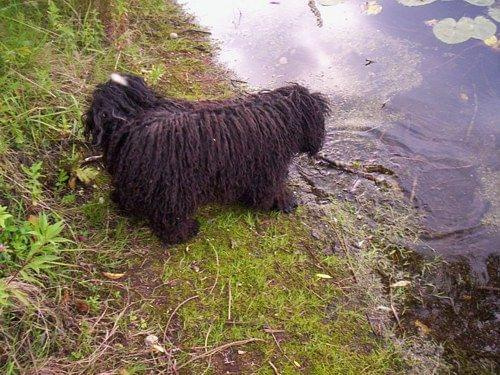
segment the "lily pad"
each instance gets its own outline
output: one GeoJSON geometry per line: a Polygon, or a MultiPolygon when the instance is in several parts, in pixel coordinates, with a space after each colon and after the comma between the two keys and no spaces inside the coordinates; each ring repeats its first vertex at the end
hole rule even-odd
{"type": "Polygon", "coordinates": [[[464,0],[467,2],[474,5],[481,6],[488,6],[492,5],[495,1],[496,0],[464,0]]]}
{"type": "Polygon", "coordinates": [[[405,6],[409,6],[409,7],[426,5],[432,3],[436,1],[437,0],[397,0],[399,3],[405,6]]]}
{"type": "Polygon", "coordinates": [[[472,34],[473,26],[474,21],[468,17],[462,17],[458,22],[452,18],[446,18],[441,20],[434,25],[433,30],[434,35],[440,40],[448,44],[455,44],[464,42],[471,38],[472,34]]]}
{"type": "Polygon", "coordinates": [[[472,19],[468,17],[463,17],[456,21],[452,18],[445,18],[434,25],[433,32],[438,39],[448,44],[454,44],[461,43],[471,38],[474,38],[484,40],[496,34],[496,26],[493,22],[482,16],[477,16],[476,18],[472,19]]]}
{"type": "Polygon", "coordinates": [[[477,16],[474,20],[472,33],[472,37],[474,38],[483,40],[495,35],[496,31],[496,26],[493,22],[482,16],[477,16]]]}
{"type": "Polygon", "coordinates": [[[500,7],[490,7],[488,10],[488,15],[497,22],[499,22],[500,24],[500,7]]]}

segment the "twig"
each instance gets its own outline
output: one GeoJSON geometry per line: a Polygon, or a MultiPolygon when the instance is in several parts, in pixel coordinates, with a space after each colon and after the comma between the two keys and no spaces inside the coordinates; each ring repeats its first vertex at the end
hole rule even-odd
{"type": "Polygon", "coordinates": [[[100,160],[103,158],[103,155],[94,155],[96,156],[91,156],[84,159],[81,164],[85,164],[100,160]]]}
{"type": "Polygon", "coordinates": [[[283,333],[287,332],[285,330],[281,330],[268,328],[264,328],[264,331],[267,333],[283,333]]]}
{"type": "Polygon", "coordinates": [[[323,26],[323,22],[321,14],[316,5],[315,1],[313,0],[309,0],[308,2],[308,6],[316,19],[316,22],[318,27],[322,27],[323,26]]]}
{"type": "Polygon", "coordinates": [[[188,33],[190,32],[203,34],[207,35],[211,35],[212,33],[209,31],[202,30],[190,28],[190,29],[183,30],[178,33],[181,34],[188,33]]]}
{"type": "Polygon", "coordinates": [[[211,324],[208,329],[206,334],[204,343],[205,347],[205,351],[208,351],[208,341],[209,335],[211,331],[213,325],[211,324]]]}
{"type": "Polygon", "coordinates": [[[244,345],[253,342],[261,341],[259,342],[265,342],[265,340],[257,338],[249,338],[249,339],[231,342],[222,345],[214,348],[202,354],[195,356],[189,360],[178,366],[177,369],[178,370],[186,366],[195,361],[208,357],[210,357],[219,352],[231,347],[236,346],[244,345]]]}
{"type": "Polygon", "coordinates": [[[231,286],[231,282],[229,279],[228,288],[228,316],[227,320],[230,321],[231,321],[231,311],[232,299],[231,286]]]}
{"type": "MultiPolygon", "coordinates": [[[[374,181],[376,185],[382,185],[388,187],[392,187],[385,178],[376,176],[366,172],[357,170],[353,168],[347,164],[340,161],[334,160],[321,155],[318,155],[313,158],[321,161],[326,162],[329,166],[346,172],[351,174],[355,174],[360,176],[368,180],[374,181]]],[[[383,173],[386,174],[388,173],[383,173]]]]}
{"type": "Polygon", "coordinates": [[[165,341],[169,325],[173,317],[182,306],[188,302],[199,297],[198,295],[194,295],[196,296],[192,296],[183,301],[174,309],[167,322],[164,331],[164,341],[165,341]]]}
{"type": "Polygon", "coordinates": [[[218,253],[216,249],[211,242],[209,242],[210,246],[215,253],[216,257],[216,262],[217,268],[216,275],[214,283],[210,289],[208,294],[211,295],[216,286],[218,281],[219,276],[219,272],[220,266],[218,253]]]}
{"type": "Polygon", "coordinates": [[[279,371],[278,370],[274,364],[269,360],[268,362],[271,367],[273,370],[275,374],[276,375],[280,375],[279,371]]]}
{"type": "MultiPolygon", "coordinates": [[[[211,324],[208,329],[205,337],[204,346],[205,352],[208,352],[208,341],[209,335],[213,326],[213,324],[211,324]]],[[[207,373],[211,366],[212,362],[212,357],[210,357],[206,368],[202,374],[203,375],[206,373],[207,373]]]]}
{"type": "Polygon", "coordinates": [[[393,297],[392,290],[389,291],[390,305],[391,309],[396,320],[399,328],[402,329],[401,323],[398,315],[393,303],[393,297]]]}

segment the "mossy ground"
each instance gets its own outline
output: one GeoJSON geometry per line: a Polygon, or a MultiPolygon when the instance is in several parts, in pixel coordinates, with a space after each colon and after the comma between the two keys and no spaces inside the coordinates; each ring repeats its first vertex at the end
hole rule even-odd
{"type": "Polygon", "coordinates": [[[201,232],[192,242],[164,249],[141,222],[119,216],[108,199],[108,177],[97,168],[84,165],[84,157],[93,154],[83,140],[81,120],[90,91],[113,71],[130,71],[141,75],[164,94],[191,99],[222,98],[232,94],[221,70],[212,63],[211,47],[204,36],[172,2],[121,0],[101,2],[62,0],[46,1],[0,1],[0,192],[0,205],[6,206],[18,228],[1,249],[0,282],[0,372],[5,373],[121,373],[241,373],[380,374],[403,373],[410,366],[387,334],[375,331],[368,310],[379,301],[370,286],[360,284],[355,275],[365,265],[378,259],[378,251],[386,249],[390,237],[404,235],[381,226],[375,242],[366,227],[356,222],[356,208],[333,200],[322,222],[331,228],[330,235],[311,235],[315,223],[306,207],[291,215],[255,212],[238,207],[206,207],[199,213],[201,232]],[[42,212],[65,225],[64,236],[72,242],[50,247],[59,258],[46,264],[47,268],[24,280],[20,271],[31,261],[18,255],[15,238],[32,244],[29,230],[39,222],[34,217],[42,212]],[[354,260],[346,253],[330,251],[334,244],[356,244],[366,238],[367,253],[354,260]],[[148,334],[159,338],[156,349],[145,344],[148,334]],[[25,169],[41,161],[41,171],[25,169]],[[168,37],[174,31],[180,38],[168,37]]]}

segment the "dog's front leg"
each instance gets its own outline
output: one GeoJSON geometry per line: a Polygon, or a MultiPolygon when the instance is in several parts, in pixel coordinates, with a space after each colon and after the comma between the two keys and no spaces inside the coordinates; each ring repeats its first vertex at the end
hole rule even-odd
{"type": "Polygon", "coordinates": [[[246,193],[242,198],[242,202],[248,206],[258,208],[258,209],[267,211],[272,210],[276,210],[287,213],[293,212],[297,206],[297,202],[293,194],[283,182],[283,186],[269,187],[267,186],[255,188],[246,193]]]}
{"type": "Polygon", "coordinates": [[[291,213],[297,208],[298,204],[296,199],[294,195],[287,186],[282,186],[274,196],[273,209],[286,213],[291,213]]]}
{"type": "Polygon", "coordinates": [[[182,219],[180,218],[178,219],[161,223],[151,221],[150,225],[154,232],[160,239],[164,244],[169,245],[181,243],[186,241],[192,238],[198,233],[199,229],[199,224],[196,219],[188,218],[182,219]]]}

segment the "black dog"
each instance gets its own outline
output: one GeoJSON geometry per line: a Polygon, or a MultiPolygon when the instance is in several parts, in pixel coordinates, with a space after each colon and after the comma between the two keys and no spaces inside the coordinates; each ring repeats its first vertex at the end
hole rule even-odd
{"type": "Polygon", "coordinates": [[[148,87],[141,78],[130,75],[120,75],[115,73],[107,83],[98,86],[94,93],[91,106],[85,116],[86,133],[91,136],[93,144],[103,150],[105,164],[115,188],[112,197],[119,207],[130,214],[148,219],[151,228],[166,243],[179,243],[197,234],[199,224],[192,217],[198,206],[211,202],[226,203],[239,202],[263,210],[275,209],[290,213],[296,206],[295,199],[285,185],[291,160],[298,153],[316,154],[321,148],[325,134],[325,117],[328,112],[327,100],[320,94],[311,92],[297,84],[234,99],[193,102],[161,97],[148,87]]]}

